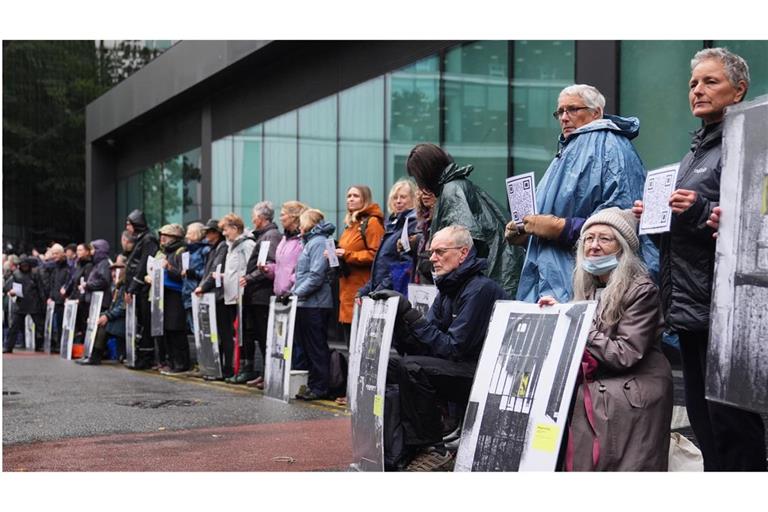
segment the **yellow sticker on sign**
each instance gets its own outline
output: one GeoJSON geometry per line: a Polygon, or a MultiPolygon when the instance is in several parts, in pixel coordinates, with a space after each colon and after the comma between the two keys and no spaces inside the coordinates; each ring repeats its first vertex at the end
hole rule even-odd
{"type": "Polygon", "coordinates": [[[537,424],[535,430],[532,446],[533,449],[540,451],[551,453],[556,452],[558,448],[557,443],[560,430],[556,425],[537,424]]]}
{"type": "Polygon", "coordinates": [[[217,344],[218,342],[218,337],[217,333],[212,333],[210,337],[210,340],[212,344],[217,344]]]}
{"type": "Polygon", "coordinates": [[[529,373],[524,373],[521,378],[519,388],[517,394],[518,397],[523,398],[525,397],[527,392],[529,381],[529,373]]]}
{"type": "Polygon", "coordinates": [[[384,404],[384,400],[382,395],[378,394],[374,396],[373,413],[375,416],[382,417],[383,415],[384,404]]]}
{"type": "Polygon", "coordinates": [[[284,360],[288,361],[289,360],[291,359],[291,349],[288,347],[284,347],[283,356],[284,360]]]}

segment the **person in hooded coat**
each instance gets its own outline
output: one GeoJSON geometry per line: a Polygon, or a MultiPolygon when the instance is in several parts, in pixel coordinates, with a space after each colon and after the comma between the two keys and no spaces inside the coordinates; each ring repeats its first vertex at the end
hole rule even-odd
{"type": "Polygon", "coordinates": [[[347,212],[344,220],[346,227],[340,236],[336,253],[340,262],[339,289],[339,315],[338,320],[341,325],[345,344],[349,346],[354,301],[360,289],[370,278],[372,264],[384,234],[383,220],[384,216],[378,204],[372,202],[372,194],[370,188],[364,185],[354,185],[349,187],[346,194],[347,212]]]}
{"type": "Polygon", "coordinates": [[[409,239],[415,236],[418,229],[414,207],[416,191],[412,181],[405,179],[396,182],[391,188],[388,201],[388,207],[390,214],[385,226],[385,232],[371,267],[370,278],[357,293],[358,298],[367,295],[371,292],[383,289],[393,289],[407,295],[407,283],[412,272],[413,260],[411,253],[415,251],[415,247],[407,252],[402,251],[399,243],[406,220],[408,224],[408,233],[409,239]],[[404,279],[405,289],[400,286],[395,286],[393,279],[393,270],[400,265],[405,265],[408,269],[404,279]]]}
{"type": "MultiPolygon", "coordinates": [[[[99,239],[90,242],[90,250],[93,266],[82,289],[87,305],[85,314],[87,319],[94,292],[104,292],[99,310],[102,314],[111,308],[111,285],[112,281],[109,256],[110,246],[106,240],[99,239]]],[[[106,346],[106,325],[97,325],[97,329],[91,355],[85,354],[75,363],[86,365],[99,365],[106,346]]],[[[79,304],[78,308],[83,307],[79,304]]]]}
{"type": "Polygon", "coordinates": [[[9,353],[13,351],[15,341],[20,333],[24,332],[26,315],[30,315],[35,323],[35,350],[41,351],[43,330],[45,286],[38,272],[34,267],[36,263],[36,258],[26,257],[20,260],[18,267],[4,285],[4,290],[10,299],[17,295],[13,289],[13,283],[21,284],[23,297],[17,296],[5,342],[3,353],[9,353]]]}
{"type": "Polygon", "coordinates": [[[327,341],[327,330],[330,313],[333,307],[331,290],[327,272],[329,267],[327,258],[324,254],[327,240],[335,231],[335,226],[325,221],[323,213],[315,209],[308,209],[302,213],[300,219],[303,247],[296,266],[296,280],[290,292],[279,297],[280,301],[287,305],[290,296],[295,295],[298,299],[295,323],[295,340],[302,348],[308,363],[308,383],[305,392],[296,395],[296,398],[310,401],[326,397],[329,389],[330,353],[327,341]]]}
{"type": "MultiPolygon", "coordinates": [[[[604,114],[605,99],[597,89],[589,85],[578,84],[567,87],[560,92],[557,110],[553,115],[560,122],[562,130],[557,153],[536,189],[537,215],[524,216],[522,229],[511,221],[507,226],[507,239],[512,244],[528,247],[520,279],[516,300],[535,302],[543,295],[553,296],[560,302],[568,302],[572,293],[571,279],[574,266],[573,248],[585,220],[594,213],[607,207],[630,208],[634,200],[642,196],[645,178],[645,171],[641,160],[630,141],[639,134],[639,120],[633,117],[625,118],[604,114]]],[[[641,254],[653,277],[658,273],[658,251],[647,237],[641,237],[641,254]]]]}
{"type": "Polygon", "coordinates": [[[134,248],[126,262],[125,277],[126,282],[125,295],[126,306],[136,299],[136,339],[137,351],[135,369],[146,369],[152,367],[155,357],[155,349],[151,334],[151,318],[149,298],[149,286],[145,281],[148,257],[156,255],[158,248],[158,242],[156,237],[149,229],[143,212],[137,209],[131,212],[126,219],[126,229],[134,238],[134,248]]]}
{"type": "Polygon", "coordinates": [[[430,232],[434,233],[450,225],[461,225],[467,227],[472,235],[474,247],[479,257],[487,259],[486,275],[501,285],[508,294],[513,295],[517,289],[518,278],[524,254],[520,248],[508,246],[504,241],[504,227],[511,217],[489,194],[472,183],[468,178],[474,169],[472,165],[458,167],[450,154],[435,144],[418,144],[411,151],[406,162],[407,173],[415,179],[419,189],[437,197],[430,223],[430,232]]]}

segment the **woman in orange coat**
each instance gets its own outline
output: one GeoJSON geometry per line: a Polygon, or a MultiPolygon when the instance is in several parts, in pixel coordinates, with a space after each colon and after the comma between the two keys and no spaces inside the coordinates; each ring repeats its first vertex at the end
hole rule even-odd
{"type": "Polygon", "coordinates": [[[347,270],[342,270],[339,280],[339,298],[340,302],[339,315],[339,321],[342,325],[345,342],[349,347],[349,342],[354,300],[358,290],[364,286],[370,277],[371,266],[384,234],[383,213],[378,204],[372,202],[372,194],[370,188],[364,185],[354,185],[348,188],[346,196],[347,208],[347,213],[345,217],[345,231],[341,234],[336,252],[339,259],[343,261],[342,267],[347,270]]]}

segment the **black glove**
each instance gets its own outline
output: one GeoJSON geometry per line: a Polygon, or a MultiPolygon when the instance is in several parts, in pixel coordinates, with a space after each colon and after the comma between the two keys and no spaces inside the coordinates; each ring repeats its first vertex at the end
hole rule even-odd
{"type": "Polygon", "coordinates": [[[371,292],[368,296],[374,300],[385,300],[391,297],[398,297],[399,299],[397,311],[397,319],[404,321],[410,325],[421,318],[421,314],[417,310],[413,309],[407,298],[398,292],[391,290],[378,290],[380,291],[371,292]]]}
{"type": "Polygon", "coordinates": [[[289,292],[278,295],[276,298],[276,302],[280,302],[282,304],[287,306],[290,301],[290,297],[293,295],[289,292]]]}

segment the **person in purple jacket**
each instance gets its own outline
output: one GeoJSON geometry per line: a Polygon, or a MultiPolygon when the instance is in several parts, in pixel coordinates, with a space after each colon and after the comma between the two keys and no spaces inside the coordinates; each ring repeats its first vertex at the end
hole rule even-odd
{"type": "MultiPolygon", "coordinates": [[[[302,250],[301,237],[299,229],[299,219],[302,213],[307,210],[308,206],[298,201],[288,201],[282,204],[279,219],[284,231],[284,235],[278,245],[275,254],[275,262],[269,263],[259,268],[266,277],[273,280],[273,291],[275,296],[280,296],[289,292],[295,282],[295,271],[299,256],[302,250]]],[[[293,350],[294,355],[292,365],[293,369],[302,369],[296,363],[304,359],[299,346],[295,344],[293,350]]],[[[263,375],[246,383],[263,390],[263,375]]]]}

